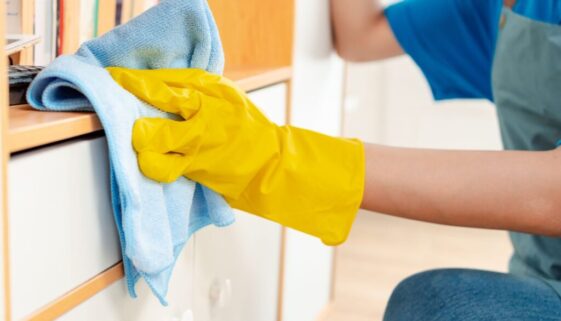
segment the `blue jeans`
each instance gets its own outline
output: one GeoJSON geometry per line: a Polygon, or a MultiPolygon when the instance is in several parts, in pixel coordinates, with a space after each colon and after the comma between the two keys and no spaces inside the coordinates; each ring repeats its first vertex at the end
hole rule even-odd
{"type": "Polygon", "coordinates": [[[394,289],[385,312],[384,321],[561,321],[561,299],[555,291],[545,282],[536,278],[511,275],[485,271],[461,269],[444,269],[424,272],[412,276],[404,280],[394,289]]]}

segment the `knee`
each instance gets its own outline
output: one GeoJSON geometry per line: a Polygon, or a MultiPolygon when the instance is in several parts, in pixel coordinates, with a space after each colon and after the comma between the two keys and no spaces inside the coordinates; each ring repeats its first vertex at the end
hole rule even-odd
{"type": "Polygon", "coordinates": [[[448,269],[441,270],[431,270],[413,275],[401,281],[393,291],[388,303],[384,316],[384,321],[414,321],[447,320],[446,316],[453,318],[454,314],[452,311],[446,311],[450,306],[449,304],[450,296],[454,296],[455,285],[460,278],[461,271],[448,269]]]}
{"type": "MultiPolygon", "coordinates": [[[[559,299],[555,292],[548,285],[537,279],[526,277],[517,277],[502,273],[464,269],[444,269],[424,272],[412,276],[404,280],[394,289],[387,306],[383,321],[436,321],[483,320],[535,320],[536,316],[549,315],[554,311],[559,311],[560,307],[559,299]]],[[[559,320],[558,316],[550,320],[559,320]]]]}

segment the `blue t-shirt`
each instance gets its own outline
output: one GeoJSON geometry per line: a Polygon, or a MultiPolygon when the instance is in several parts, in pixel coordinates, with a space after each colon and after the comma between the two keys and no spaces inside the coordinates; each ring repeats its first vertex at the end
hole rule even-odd
{"type": "MultiPolygon", "coordinates": [[[[491,72],[503,0],[406,0],[387,7],[386,15],[398,41],[406,53],[410,55],[422,70],[431,87],[434,98],[438,100],[458,98],[484,98],[492,101],[491,72]]],[[[513,11],[530,18],[548,23],[561,24],[561,0],[518,0],[513,11]]]]}

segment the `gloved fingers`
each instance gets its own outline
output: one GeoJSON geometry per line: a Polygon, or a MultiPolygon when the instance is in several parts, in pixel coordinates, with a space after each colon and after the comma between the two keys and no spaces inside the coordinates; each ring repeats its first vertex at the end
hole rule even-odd
{"type": "MultiPolygon", "coordinates": [[[[116,82],[122,87],[140,99],[163,111],[180,115],[185,119],[189,119],[193,114],[197,112],[202,104],[201,100],[204,99],[199,91],[187,88],[185,85],[177,86],[168,84],[164,76],[164,72],[160,70],[137,70],[118,67],[108,67],[107,70],[116,82]]],[[[167,72],[170,76],[175,73],[167,72]]]]}
{"type": "Polygon", "coordinates": [[[161,154],[171,153],[188,154],[192,154],[196,152],[201,142],[202,136],[205,131],[206,126],[200,118],[196,117],[190,120],[183,120],[179,121],[175,120],[160,118],[142,118],[137,120],[133,126],[132,141],[133,146],[137,153],[148,152],[153,152],[161,154]]]}
{"type": "Polygon", "coordinates": [[[161,154],[156,152],[146,151],[138,154],[138,164],[141,171],[145,176],[158,182],[169,183],[173,182],[183,175],[186,168],[189,162],[186,160],[187,156],[174,153],[161,154]]]}
{"type": "MultiPolygon", "coordinates": [[[[171,88],[177,90],[182,89],[193,90],[204,96],[208,96],[216,98],[224,99],[231,102],[237,102],[245,97],[245,93],[232,81],[222,76],[205,71],[205,70],[193,68],[181,68],[177,69],[167,69],[139,70],[134,72],[144,78],[156,79],[164,83],[171,88]]],[[[181,91],[179,94],[183,94],[181,91]]]]}
{"type": "Polygon", "coordinates": [[[198,81],[194,81],[188,84],[189,88],[196,90],[207,96],[224,101],[228,101],[230,104],[248,107],[252,104],[247,95],[242,89],[238,87],[236,83],[225,77],[220,76],[208,73],[207,72],[204,76],[199,78],[198,81]]]}

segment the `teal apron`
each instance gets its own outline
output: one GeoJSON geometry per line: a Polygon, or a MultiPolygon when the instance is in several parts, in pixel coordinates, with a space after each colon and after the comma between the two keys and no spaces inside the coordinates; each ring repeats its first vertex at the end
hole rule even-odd
{"type": "MultiPolygon", "coordinates": [[[[554,150],[561,139],[561,26],[535,21],[515,13],[505,8],[501,22],[501,29],[498,38],[492,75],[493,91],[504,147],[508,150],[554,150]]],[[[515,252],[510,260],[510,271],[515,274],[529,275],[539,277],[551,284],[561,296],[561,238],[554,238],[518,233],[510,233],[515,252]]]]}

